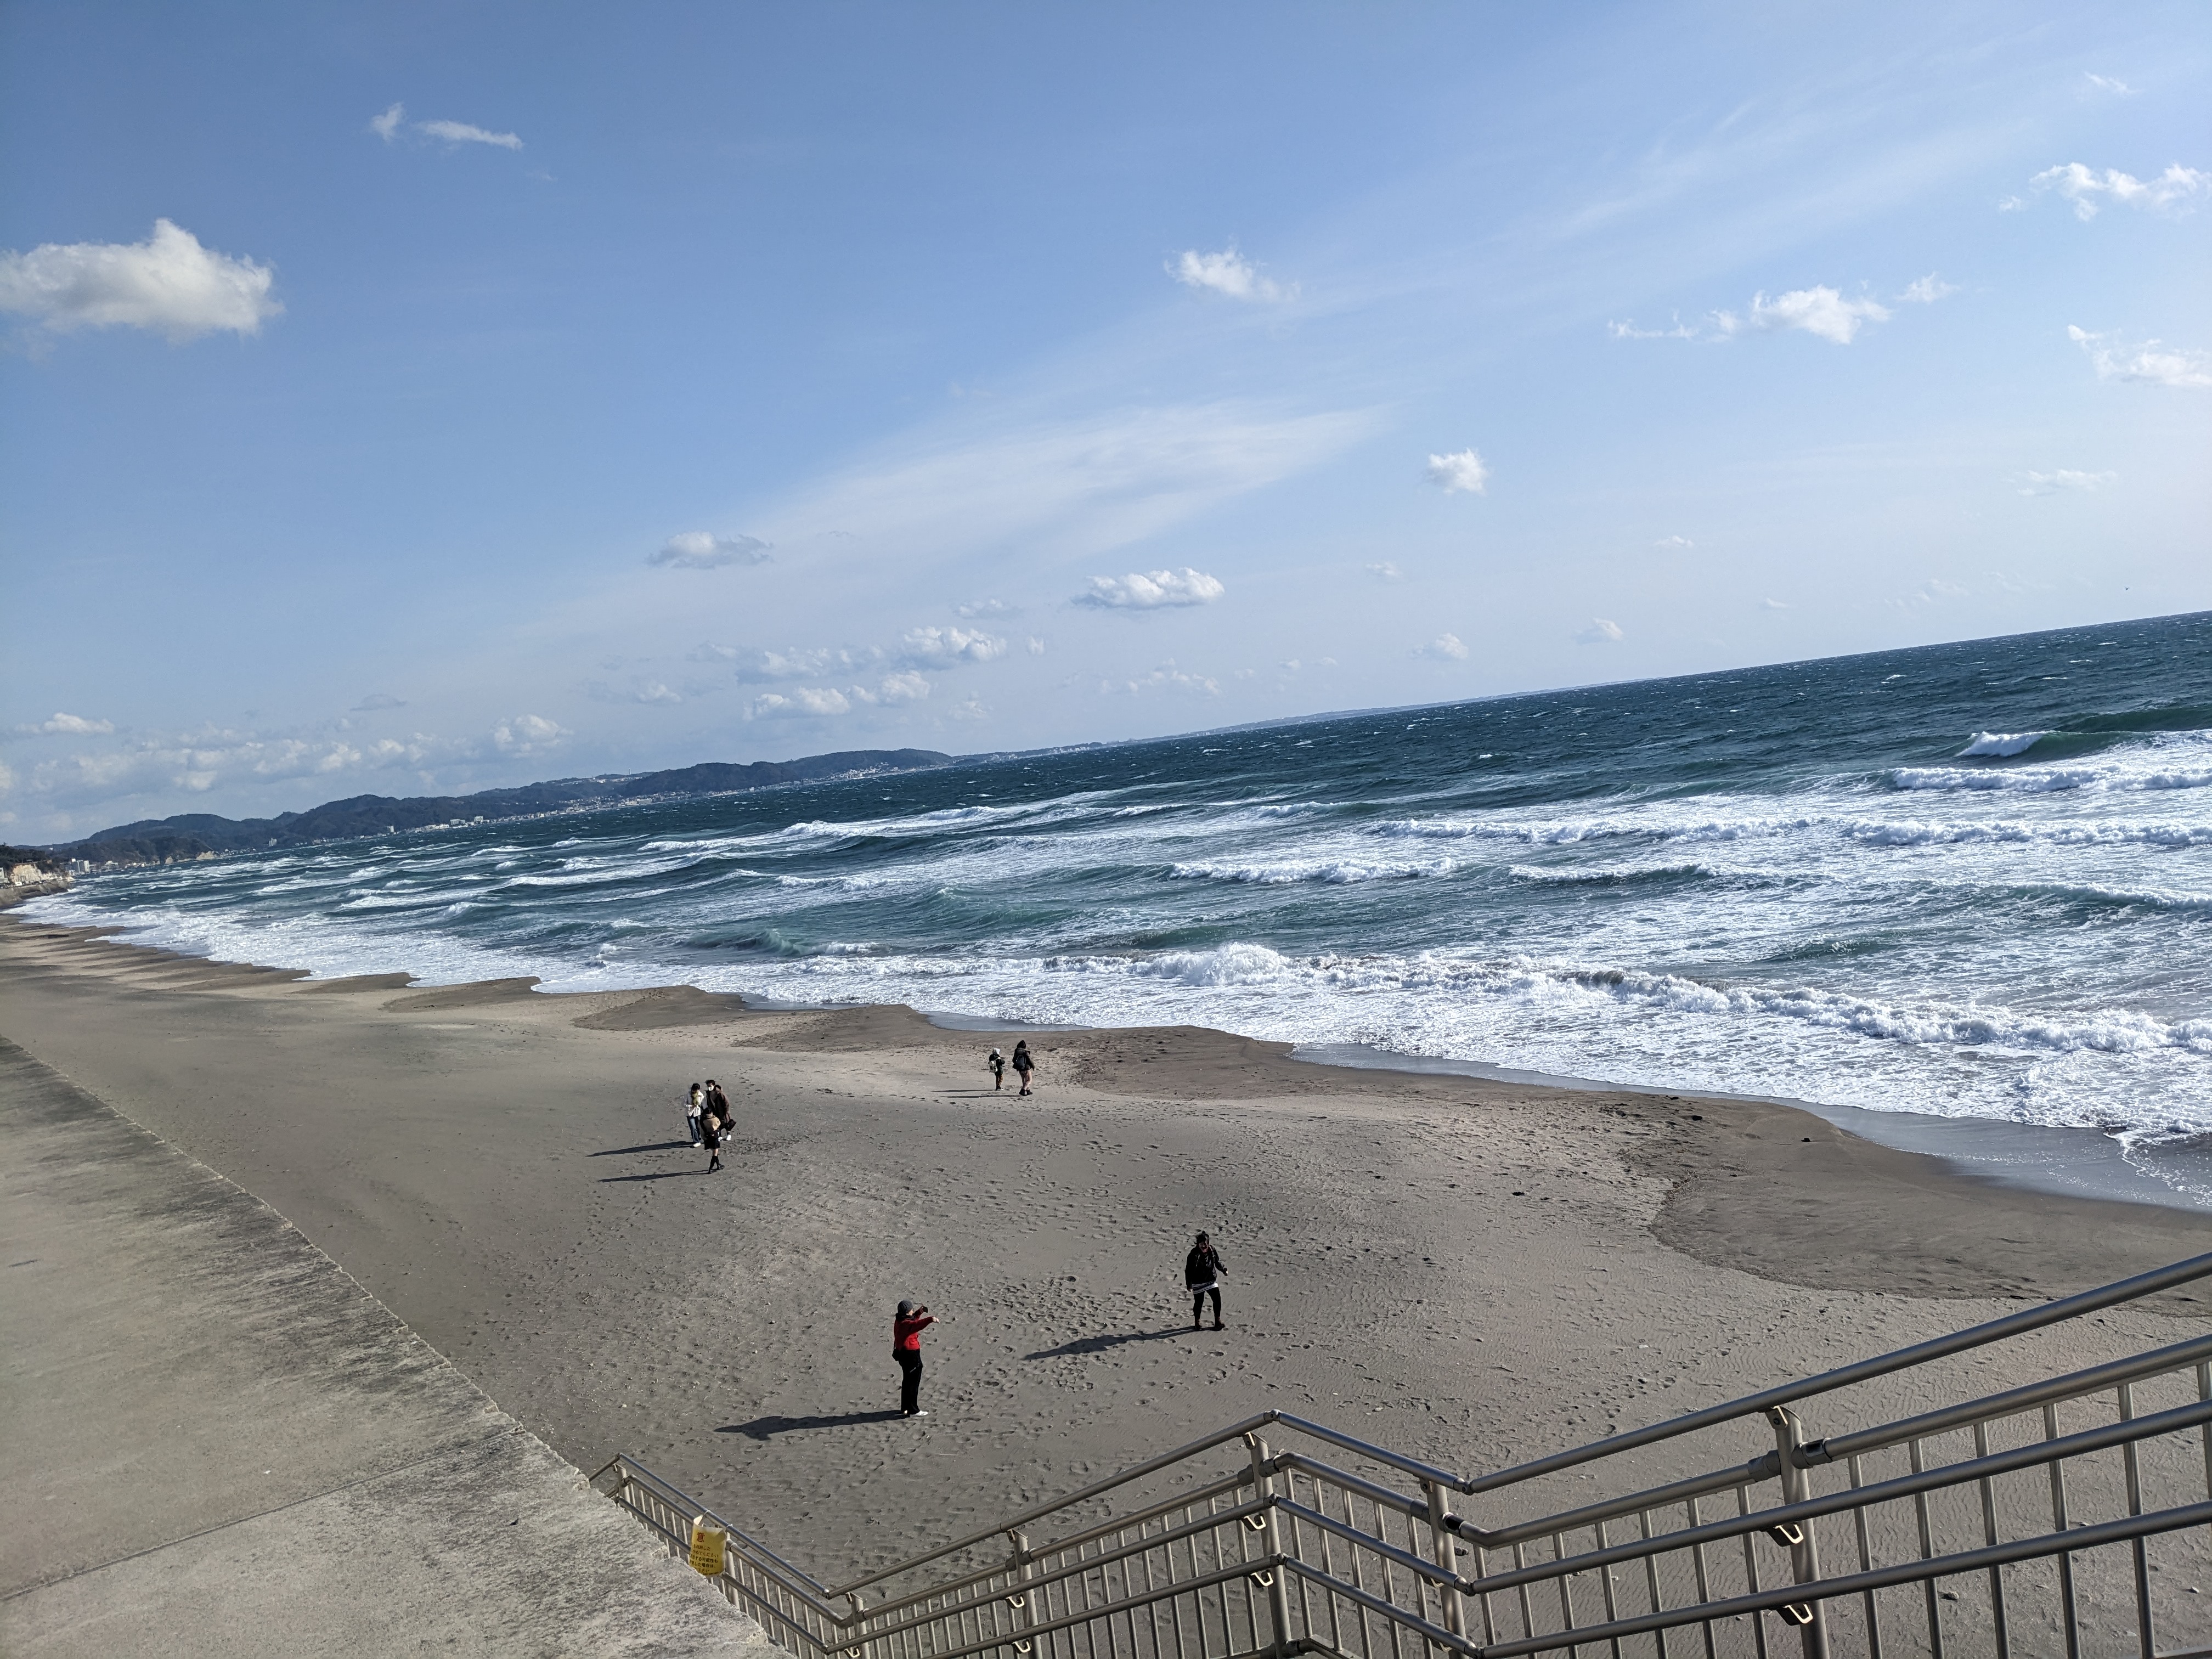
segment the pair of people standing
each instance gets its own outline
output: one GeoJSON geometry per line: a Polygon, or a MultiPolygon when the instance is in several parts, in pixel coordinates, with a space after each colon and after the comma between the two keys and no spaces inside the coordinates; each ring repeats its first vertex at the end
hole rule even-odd
{"type": "Polygon", "coordinates": [[[709,1079],[702,1085],[695,1083],[690,1089],[686,1113],[693,1149],[703,1147],[710,1152],[709,1173],[722,1169],[718,1152],[732,1123],[729,1101],[716,1080],[709,1079]]]}
{"type": "MultiPolygon", "coordinates": [[[[1011,1062],[1019,1081],[1018,1095],[1025,1097],[1031,1095],[1030,1079],[1036,1065],[1024,1039],[1017,1042],[1011,1062]]],[[[987,1060],[987,1065],[994,1078],[994,1091],[1003,1088],[1004,1076],[1009,1062],[998,1048],[993,1048],[987,1060]]]]}

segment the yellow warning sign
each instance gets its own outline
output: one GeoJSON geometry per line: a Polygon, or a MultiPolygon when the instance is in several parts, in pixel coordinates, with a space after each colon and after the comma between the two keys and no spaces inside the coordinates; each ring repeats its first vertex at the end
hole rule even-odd
{"type": "Polygon", "coordinates": [[[720,1527],[710,1525],[703,1516],[695,1517],[691,1527],[690,1563],[696,1571],[711,1577],[720,1577],[726,1571],[727,1532],[720,1527]]]}

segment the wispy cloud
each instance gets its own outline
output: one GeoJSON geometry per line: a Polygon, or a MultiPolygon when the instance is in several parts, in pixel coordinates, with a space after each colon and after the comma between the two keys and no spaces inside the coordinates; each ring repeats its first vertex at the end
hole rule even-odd
{"type": "Polygon", "coordinates": [[[377,712],[407,707],[405,700],[389,694],[376,693],[363,696],[362,701],[351,708],[348,712],[356,714],[377,712]]]}
{"type": "Polygon", "coordinates": [[[2119,475],[2113,471],[2089,471],[2068,469],[2057,469],[2050,471],[2028,471],[2019,475],[2019,494],[2031,496],[2052,495],[2063,491],[2095,493],[2117,482],[2119,475]]]}
{"type": "Polygon", "coordinates": [[[1638,326],[1632,321],[1609,321],[1607,325],[1608,333],[1616,339],[1652,339],[1672,338],[1692,340],[1702,337],[1701,331],[1680,320],[1678,316],[1670,327],[1664,329],[1644,329],[1638,326]]]}
{"type": "Polygon", "coordinates": [[[1387,582],[1395,582],[1403,579],[1403,573],[1399,566],[1393,561],[1382,561],[1366,564],[1364,568],[1367,572],[1379,580],[1387,582]]]}
{"type": "Polygon", "coordinates": [[[1960,290],[1959,286],[1942,280],[1937,273],[1931,272],[1911,283],[1899,297],[1904,303],[1932,304],[1960,290]]]}
{"type": "Polygon", "coordinates": [[[965,619],[979,619],[1019,615],[1019,609],[999,599],[994,598],[957,605],[953,607],[955,614],[965,619]]]}
{"type": "Polygon", "coordinates": [[[2118,79],[2085,70],[2085,79],[2096,89],[2122,97],[2137,96],[2137,90],[2118,79]]]}
{"type": "Polygon", "coordinates": [[[720,538],[704,531],[678,532],[646,558],[647,565],[659,568],[711,568],[735,564],[757,565],[769,561],[771,543],[746,534],[720,538]]]}
{"type": "Polygon", "coordinates": [[[1449,493],[1486,494],[1490,470],[1478,452],[1472,447],[1444,454],[1431,453],[1428,458],[1425,471],[1426,481],[1449,493]]]}
{"type": "Polygon", "coordinates": [[[494,747],[503,756],[517,758],[538,757],[550,753],[575,734],[552,720],[526,713],[499,722],[492,730],[491,738],[494,747]]]}
{"type": "Polygon", "coordinates": [[[902,661],[913,665],[938,667],[989,662],[1008,653],[1009,641],[983,631],[930,626],[909,629],[902,636],[896,654],[902,661]]]}
{"type": "Polygon", "coordinates": [[[1146,610],[1211,604],[1224,595],[1225,586],[1213,576],[1187,567],[1180,570],[1162,569],[1115,577],[1092,577],[1090,588],[1073,600],[1079,605],[1104,609],[1146,610]]]}
{"type": "Polygon", "coordinates": [[[1626,636],[1624,631],[1617,623],[1603,618],[1593,618],[1589,625],[1574,635],[1575,642],[1584,645],[1601,644],[1620,641],[1626,636]]]}
{"type": "Polygon", "coordinates": [[[1418,650],[1416,654],[1439,660],[1462,661],[1469,658],[1469,649],[1455,635],[1447,632],[1418,650]]]}
{"type": "Polygon", "coordinates": [[[1659,538],[1652,544],[1655,548],[1662,550],[1682,550],[1692,548],[1695,544],[1692,539],[1678,534],[1674,534],[1659,538]]]}
{"type": "Polygon", "coordinates": [[[1206,674],[1180,669],[1171,658],[1144,675],[1121,679],[1100,679],[1097,689],[1102,695],[1139,695],[1156,690],[1210,696],[1219,694],[1218,682],[1206,674]]]}
{"type": "Polygon", "coordinates": [[[2069,325],[2067,335],[2087,353],[2099,378],[2160,385],[2183,390],[2212,389],[2212,353],[2168,347],[2154,338],[2133,346],[2120,343],[2116,334],[2092,332],[2069,325]]]}
{"type": "Polygon", "coordinates": [[[927,698],[932,684],[918,672],[903,672],[886,676],[872,686],[855,684],[842,689],[829,687],[794,687],[784,691],[765,693],[752,699],[743,712],[749,720],[804,717],[832,717],[849,714],[856,708],[912,702],[927,698]]]}
{"type": "Polygon", "coordinates": [[[2212,173],[2173,163],[2149,179],[2142,179],[2113,167],[2100,171],[2075,161],[2049,167],[2029,179],[2027,196],[2008,198],[1998,204],[2006,211],[2026,208],[2034,198],[2052,191],[2072,203],[2077,219],[2094,220],[2103,204],[2109,203],[2156,211],[2185,204],[2212,192],[2212,173]]]}
{"type": "Polygon", "coordinates": [[[518,152],[525,146],[516,133],[496,131],[467,123],[446,118],[406,123],[404,106],[396,101],[368,123],[369,129],[386,143],[393,143],[404,130],[455,146],[464,143],[483,144],[518,152]]]}
{"type": "Polygon", "coordinates": [[[44,721],[19,725],[12,728],[12,735],[21,737],[49,735],[65,735],[73,736],[112,734],[115,729],[112,722],[106,720],[88,718],[64,712],[58,712],[44,721]]]}
{"type": "Polygon", "coordinates": [[[1744,313],[1724,311],[1716,313],[1715,326],[1723,337],[1752,332],[1804,331],[1838,344],[1849,344],[1866,323],[1888,321],[1892,313],[1873,298],[1847,299],[1836,289],[1822,285],[1783,293],[1770,301],[1763,291],[1756,295],[1744,313]]]}
{"type": "Polygon", "coordinates": [[[1279,284],[1262,275],[1232,247],[1212,254],[1188,249],[1165,267],[1170,275],[1187,287],[1209,291],[1243,301],[1270,304],[1285,302],[1297,297],[1297,284],[1279,284]]]}
{"type": "Polygon", "coordinates": [[[27,317],[57,334],[84,327],[129,326],[160,331],[177,344],[218,330],[250,336],[284,307],[269,295],[274,272],[250,258],[229,257],[204,246],[193,234],[165,218],[158,220],[146,241],[136,244],[44,244],[26,253],[0,252],[0,311],[27,317]]]}

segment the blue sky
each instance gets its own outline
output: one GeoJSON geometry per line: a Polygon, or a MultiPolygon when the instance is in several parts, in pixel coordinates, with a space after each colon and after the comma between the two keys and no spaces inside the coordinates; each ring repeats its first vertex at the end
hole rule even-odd
{"type": "Polygon", "coordinates": [[[0,7],[0,531],[9,566],[0,836],[44,841],[173,811],[268,812],[333,799],[866,746],[1000,750],[1681,672],[2212,607],[2206,448],[2212,422],[2212,98],[2202,6],[1115,6],[63,5],[0,7]]]}

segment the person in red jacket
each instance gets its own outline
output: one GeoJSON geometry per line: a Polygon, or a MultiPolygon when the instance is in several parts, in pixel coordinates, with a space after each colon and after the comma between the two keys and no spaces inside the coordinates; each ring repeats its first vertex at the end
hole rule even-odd
{"type": "Polygon", "coordinates": [[[910,1418],[929,1415],[918,1405],[919,1393],[923,1368],[921,1352],[921,1333],[935,1321],[925,1305],[902,1300],[898,1305],[894,1324],[894,1355],[902,1370],[902,1416],[910,1418]]]}

